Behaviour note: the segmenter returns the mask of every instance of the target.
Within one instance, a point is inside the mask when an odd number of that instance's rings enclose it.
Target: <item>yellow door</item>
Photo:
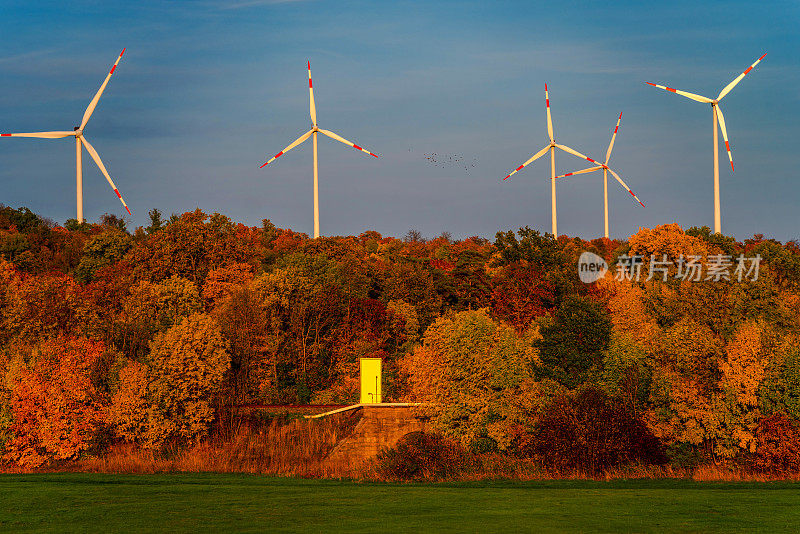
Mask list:
[[[381,403],[382,399],[381,386],[381,358],[360,358],[361,392],[360,402],[363,404],[372,404]]]

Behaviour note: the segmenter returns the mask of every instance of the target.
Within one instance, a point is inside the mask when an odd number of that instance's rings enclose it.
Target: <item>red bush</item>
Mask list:
[[[412,432],[402,437],[394,448],[382,451],[377,458],[378,465],[377,470],[379,476],[392,480],[437,480],[446,478],[456,473],[465,467],[468,460],[468,455],[465,449],[458,443],[447,439],[437,434],[422,432]]]
[[[795,473],[800,471],[800,429],[797,424],[782,413],[777,413],[761,419],[756,430],[756,451],[753,457],[752,465],[756,470],[776,474]]]
[[[648,429],[645,424],[624,407],[622,403],[596,388],[586,388],[573,395],[565,395],[558,398],[549,406],[538,420],[532,440],[528,441],[528,450],[523,452],[536,457],[546,466],[564,470],[577,470],[585,472],[600,472],[610,467],[635,461],[650,463],[663,463],[665,459],[660,442]]]

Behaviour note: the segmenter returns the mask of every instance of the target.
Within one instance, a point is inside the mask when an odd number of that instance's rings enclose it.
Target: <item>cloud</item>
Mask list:
[[[6,64],[18,62],[28,60],[34,58],[40,57],[50,53],[55,49],[44,49],[40,50],[11,55],[10,56],[0,57],[0,64]]]
[[[246,1],[232,2],[227,2],[220,5],[218,9],[229,10],[247,8],[261,6],[295,3],[302,2],[308,0],[244,0]]]

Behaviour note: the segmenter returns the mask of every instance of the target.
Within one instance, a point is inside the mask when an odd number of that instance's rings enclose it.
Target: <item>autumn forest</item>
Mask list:
[[[412,446],[447,457],[447,450],[534,463],[544,468],[595,471],[630,464],[669,466],[715,465],[777,475],[800,472],[800,245],[757,236],[740,241],[708,230],[667,225],[641,230],[627,240],[555,238],[527,228],[498,232],[493,241],[478,237],[456,240],[446,233],[429,239],[412,230],[400,239],[368,231],[358,236],[312,238],[265,221],[255,228],[200,210],[166,218],[153,209],[149,226],[128,230],[125,221],[108,214],[95,224],[68,221],[63,227],[27,210],[0,206],[0,469],[51,468],[102,456],[121,447],[161,454],[231,439],[237,428],[258,423],[253,407],[289,405],[345,405],[359,402],[359,357],[383,359],[383,395],[386,402],[419,402],[432,430]],[[620,260],[634,255],[663,258],[759,255],[761,262],[757,280],[676,278],[674,269],[650,278],[645,260],[639,280],[614,277]],[[597,254],[610,265],[605,277],[589,285],[578,280],[578,258],[584,250]]]

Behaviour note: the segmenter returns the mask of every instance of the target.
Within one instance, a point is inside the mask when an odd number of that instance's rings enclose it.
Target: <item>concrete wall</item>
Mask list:
[[[402,406],[380,405],[371,406],[367,405],[354,408],[359,411],[360,418],[350,434],[340,441],[328,455],[329,460],[339,462],[361,462],[375,456],[384,448],[391,448],[405,435],[411,432],[425,430],[425,421],[414,415],[414,407]]]

